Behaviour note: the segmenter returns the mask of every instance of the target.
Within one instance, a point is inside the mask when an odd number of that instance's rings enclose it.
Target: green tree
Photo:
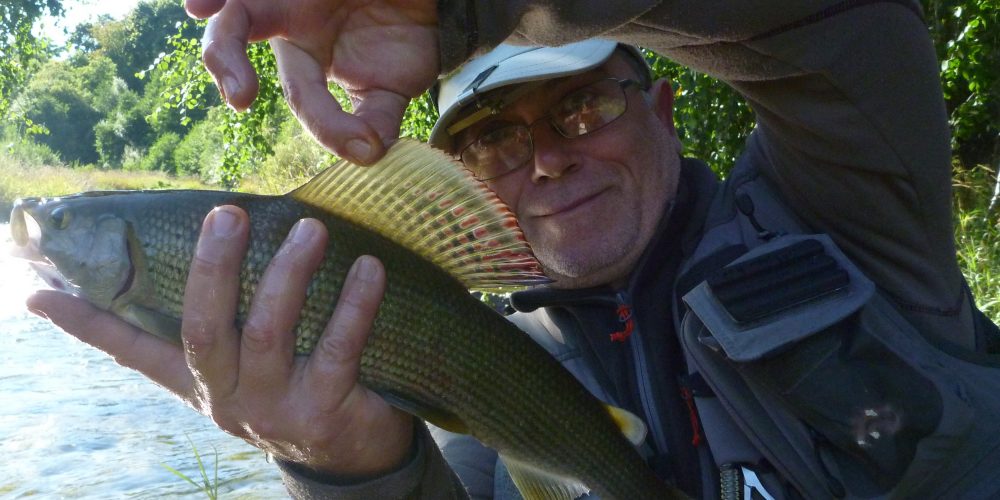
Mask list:
[[[122,78],[115,77],[110,90],[105,96],[104,103],[96,107],[104,117],[95,125],[95,148],[102,166],[108,167],[121,165],[126,149],[141,150],[148,146],[152,138],[152,131],[143,112],[139,96],[129,88]]]
[[[656,78],[666,78],[671,82],[675,93],[674,122],[685,149],[684,155],[704,160],[716,173],[725,174],[734,165],[754,124],[754,116],[748,105],[736,91],[716,79],[694,71],[647,51],[646,56]]]
[[[32,70],[48,56],[48,42],[38,38],[31,32],[34,25],[45,13],[55,16],[61,15],[63,11],[61,0],[5,0],[0,3],[0,117],[8,117],[11,99],[21,88]]]
[[[70,35],[67,41],[70,49],[85,52],[95,52],[100,48],[100,44],[95,35],[95,31],[101,26],[108,23],[114,22],[113,18],[106,14],[98,15],[97,21],[87,22],[79,24]]]
[[[20,114],[45,127],[49,132],[36,137],[37,141],[48,146],[60,155],[62,161],[87,164],[98,161],[99,156],[95,146],[95,128],[106,113],[115,107],[114,98],[115,64],[105,57],[79,54],[65,61],[49,61],[36,73],[17,99],[15,106]]]
[[[192,24],[185,22],[188,18],[180,2],[175,0],[154,0],[139,3],[133,11],[120,21],[107,20],[82,28],[85,32],[78,37],[82,43],[82,48],[94,47],[94,51],[102,53],[112,60],[118,68],[120,76],[132,90],[141,91],[143,83],[136,74],[146,69],[164,52],[168,50],[168,39],[180,29],[183,36],[191,37],[197,35],[199,30]]]
[[[971,168],[978,164],[997,165],[1000,160],[1000,0],[923,0],[925,15],[941,63],[941,78],[953,134],[953,148],[965,166]]]

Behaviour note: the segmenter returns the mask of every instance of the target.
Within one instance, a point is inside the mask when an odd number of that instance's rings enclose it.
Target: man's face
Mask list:
[[[543,119],[532,127],[534,153],[527,165],[486,182],[515,213],[527,239],[548,274],[559,288],[577,288],[607,284],[622,286],[651,238],[667,204],[675,195],[679,170],[679,143],[672,122],[672,94],[668,84],[663,82],[653,87],[651,96],[632,85],[625,89],[629,108],[621,117],[597,131],[575,138],[565,138]],[[548,111],[568,93],[603,78],[636,79],[635,72],[619,53],[600,68],[574,76],[552,80],[532,90],[494,116],[461,132],[454,142],[460,149],[484,133],[502,124],[530,124],[547,115]]]

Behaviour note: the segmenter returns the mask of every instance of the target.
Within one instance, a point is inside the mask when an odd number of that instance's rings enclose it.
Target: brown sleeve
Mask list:
[[[297,499],[327,499],[350,500],[394,499],[433,500],[456,500],[468,498],[465,488],[445,461],[425,425],[418,421],[415,437],[415,448],[411,459],[399,469],[389,474],[360,481],[348,481],[327,476],[319,477],[294,463],[277,461],[286,487],[291,497]]]
[[[444,0],[452,12],[465,12],[463,33],[442,33],[443,39],[474,30],[480,49],[506,38],[555,45],[595,35],[644,46],[675,61],[721,79],[743,94],[756,112],[758,125],[752,141],[760,170],[776,184],[790,206],[815,230],[829,233],[860,267],[928,332],[947,332],[950,340],[970,347],[973,342],[970,311],[955,253],[952,228],[949,128],[938,76],[938,63],[917,3],[909,0],[817,0],[793,2],[735,0],[716,2],[692,0],[616,3],[613,9],[601,0],[571,2],[556,1]],[[455,65],[470,54],[451,53],[449,63]]]

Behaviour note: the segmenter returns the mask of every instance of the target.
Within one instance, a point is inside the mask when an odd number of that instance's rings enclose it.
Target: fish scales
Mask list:
[[[465,431],[499,452],[508,464],[525,463],[555,475],[575,479],[609,499],[678,498],[680,493],[657,480],[598,400],[592,396],[544,350],[521,331],[470,294],[462,283],[422,256],[381,235],[290,196],[262,196],[206,191],[166,191],[69,197],[52,203],[73,204],[82,219],[86,210],[115,213],[129,230],[128,240],[135,248],[136,282],[151,283],[143,294],[129,292],[122,296],[161,315],[180,319],[186,278],[204,215],[217,205],[234,204],[248,211],[251,226],[248,252],[242,264],[237,326],[244,322],[260,278],[294,223],[304,217],[316,217],[327,226],[329,238],[323,261],[311,281],[299,321],[295,328],[297,354],[306,355],[313,349],[332,312],[350,265],[362,254],[376,255],[385,265],[388,279],[385,296],[361,359],[360,382],[402,408],[442,427]],[[15,210],[43,212],[44,202],[32,207],[27,202]]]
[[[393,243],[292,202],[241,198],[217,201],[244,207],[251,219],[251,250],[243,265],[247,278],[241,288],[240,322],[245,318],[256,283],[293,223],[304,215],[323,219],[330,233],[326,257],[309,288],[302,319],[296,327],[297,349],[301,355],[310,351],[333,309],[344,276],[356,257],[376,247],[389,277],[385,299],[361,361],[361,382],[376,391],[421,400],[422,404],[449,409],[472,429],[490,429],[472,433],[489,446],[509,442],[527,450],[526,456],[541,457],[549,470],[587,471],[587,476],[600,477],[608,473],[602,461],[583,460],[573,465],[574,457],[595,457],[617,448],[622,449],[620,463],[637,462],[634,450],[622,448],[617,429],[606,420],[591,419],[593,402],[583,398],[566,398],[562,401],[539,401],[537,395],[567,394],[576,381],[557,376],[539,377],[540,373],[552,373],[551,359],[523,334],[471,296],[457,282]],[[464,334],[469,324],[482,325],[482,330],[471,335]],[[514,369],[491,370],[498,361]],[[192,230],[186,239],[197,239],[197,230]],[[501,373],[499,380],[482,372]],[[578,430],[571,435],[562,431],[565,427]],[[629,498],[640,498],[639,493],[629,493]],[[454,293],[441,294],[450,288]]]

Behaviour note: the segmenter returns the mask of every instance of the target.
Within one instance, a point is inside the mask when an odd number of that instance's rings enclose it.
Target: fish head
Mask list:
[[[27,260],[39,275],[53,288],[84,298],[96,306],[106,309],[131,288],[135,273],[130,253],[129,224],[97,196],[74,195],[60,198],[23,198],[16,201],[11,216],[11,228],[15,245],[14,256]]]

